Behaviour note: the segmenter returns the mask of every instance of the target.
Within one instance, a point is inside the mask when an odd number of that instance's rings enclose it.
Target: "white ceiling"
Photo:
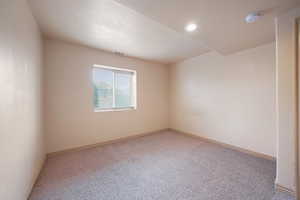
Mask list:
[[[164,63],[171,63],[202,54],[210,50],[215,50],[223,54],[228,54],[269,42],[274,41],[275,35],[274,17],[299,4],[300,0],[228,0],[224,1],[216,0],[29,0],[35,16],[44,34],[48,37],[63,40],[109,51],[122,53],[126,55]],[[262,19],[252,24],[245,24],[244,17],[251,11],[262,11],[266,14]],[[184,33],[184,26],[190,22],[198,23],[199,29],[194,33]]]

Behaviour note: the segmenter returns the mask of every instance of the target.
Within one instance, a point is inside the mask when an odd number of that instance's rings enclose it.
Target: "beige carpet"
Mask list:
[[[285,194],[278,194],[274,196],[275,162],[262,159],[228,149],[177,133],[167,131],[128,141],[76,152],[68,153],[49,158],[32,192],[30,200],[269,200],[273,198],[277,200],[288,200],[293,199]]]

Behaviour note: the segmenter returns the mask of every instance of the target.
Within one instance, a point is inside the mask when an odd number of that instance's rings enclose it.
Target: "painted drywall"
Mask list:
[[[31,14],[26,0],[1,0],[0,3],[0,200],[23,200],[27,199],[36,178],[40,170],[45,157],[44,150],[41,116],[41,102],[42,97],[41,93],[42,73],[42,45],[40,33],[34,19]]]
[[[215,52],[211,52],[194,58],[189,59],[180,63],[170,66],[170,86],[171,92],[170,97],[171,105],[170,112],[171,128],[190,133],[249,150],[275,157],[276,153],[276,130],[275,107],[275,44],[273,43],[226,56],[223,56]]]
[[[45,100],[45,123],[47,146],[47,152],[53,152],[83,146],[134,135],[158,130],[168,128],[168,67],[163,65],[126,57],[119,56],[114,54],[85,47],[52,40],[46,40],[44,44],[45,46],[45,89],[46,93]],[[137,109],[135,110],[108,112],[94,112],[93,107],[93,92],[91,78],[91,71],[94,64],[110,66],[121,68],[133,69],[137,71]]]
[[[277,171],[276,184],[280,185],[294,191],[296,190],[296,165],[297,161],[296,157],[297,123],[297,92],[297,70],[296,61],[297,57],[296,50],[296,36],[297,32],[296,27],[296,19],[300,17],[300,8],[298,7],[283,15],[278,17],[276,21],[276,44],[277,64],[276,68],[277,78],[277,148]]]

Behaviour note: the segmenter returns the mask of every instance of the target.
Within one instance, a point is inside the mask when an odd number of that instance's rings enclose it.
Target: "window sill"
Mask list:
[[[127,108],[123,108],[109,109],[94,109],[94,112],[116,112],[125,111],[129,111],[136,110],[136,108],[134,107],[129,107]]]

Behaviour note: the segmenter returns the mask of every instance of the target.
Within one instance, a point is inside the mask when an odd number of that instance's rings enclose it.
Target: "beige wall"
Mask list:
[[[170,76],[171,80],[171,107],[170,112],[171,124],[171,128],[194,134],[221,142],[275,157],[276,153],[275,89],[275,43],[265,45],[227,56],[223,56],[215,52],[211,52],[197,57],[186,60],[171,67],[171,72]]]
[[[41,68],[42,50],[40,33],[27,5],[27,1],[23,0],[1,0],[0,3],[0,200],[25,200],[29,194],[32,186],[41,168],[44,158],[43,138],[41,122]]]
[[[297,70],[296,61],[297,57],[296,50],[296,36],[297,32],[296,27],[296,20],[300,15],[300,8],[298,7],[283,15],[277,18],[276,36],[277,50],[277,103],[277,134],[278,140],[277,149],[277,176],[276,183],[291,190],[296,191],[296,165],[297,161],[296,156],[297,124],[296,112],[297,104],[296,99],[297,81],[296,76]]]
[[[45,121],[47,145],[47,151],[52,152],[87,145],[142,133],[168,128],[168,68],[163,65],[147,62],[132,58],[122,57],[109,53],[98,50],[51,40],[45,41],[45,77],[46,81],[45,86],[46,93],[45,104]],[[91,68],[93,64],[97,64],[123,68],[133,69],[137,71],[137,110],[114,112],[93,112],[93,92],[91,82]]]

